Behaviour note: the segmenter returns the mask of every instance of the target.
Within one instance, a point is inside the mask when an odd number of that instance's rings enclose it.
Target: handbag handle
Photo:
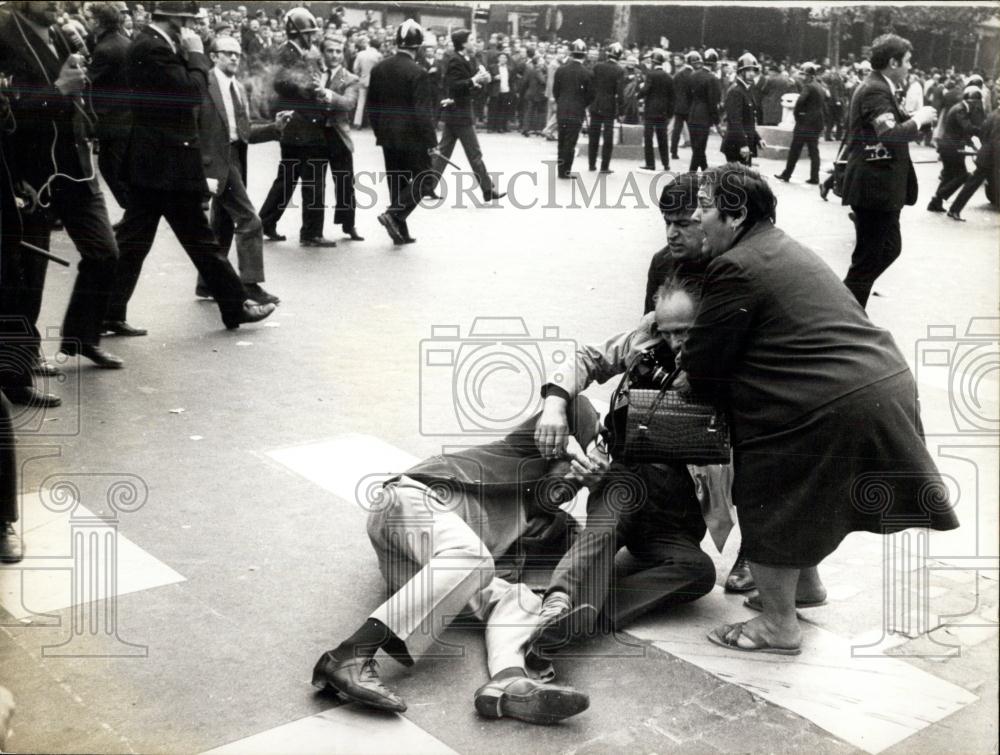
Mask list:
[[[677,378],[681,371],[680,366],[676,366],[665,381],[657,397],[652,404],[642,422],[640,422],[640,428],[648,428],[648,424],[666,393]]]

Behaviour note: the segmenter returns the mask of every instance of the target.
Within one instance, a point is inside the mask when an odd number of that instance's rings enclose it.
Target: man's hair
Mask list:
[[[698,209],[698,193],[700,186],[700,179],[696,172],[688,172],[676,176],[673,181],[666,185],[661,193],[658,203],[661,214],[671,214],[684,212],[692,214]]]
[[[346,45],[346,40],[343,35],[336,32],[331,33],[327,33],[322,40],[320,44],[320,49],[323,50],[329,41],[342,46]]]
[[[121,11],[112,3],[100,2],[102,3],[95,3],[90,7],[90,11],[95,22],[103,29],[114,31],[121,29],[123,21]]]
[[[765,219],[773,224],[776,219],[776,197],[766,181],[757,170],[739,163],[731,162],[702,172],[702,184],[713,186],[712,197],[713,203],[722,217],[738,217],[742,212],[746,212],[745,228],[748,228]]]
[[[451,35],[451,40],[455,50],[460,51],[469,39],[471,32],[465,29],[461,29],[454,31]]]
[[[872,44],[870,62],[873,69],[881,71],[890,65],[891,60],[897,59],[901,62],[907,52],[912,52],[913,48],[909,40],[894,34],[885,34],[876,38]]]
[[[680,293],[687,295],[691,300],[693,304],[697,307],[701,294],[700,283],[696,280],[675,275],[672,275],[665,278],[663,282],[659,285],[653,295],[653,300],[656,305],[667,300],[673,296]]]
[[[219,36],[213,39],[209,48],[210,53],[218,53],[222,51],[221,47],[231,47],[235,46],[235,51],[241,51],[240,48],[239,42],[232,37]]]

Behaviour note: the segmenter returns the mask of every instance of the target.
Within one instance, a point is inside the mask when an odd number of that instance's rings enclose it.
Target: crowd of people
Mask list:
[[[319,659],[313,683],[365,704],[400,712],[406,704],[379,681],[373,659],[380,648],[409,665],[425,654],[441,621],[465,612],[486,625],[491,677],[475,696],[480,714],[550,724],[586,709],[586,694],[542,682],[553,674],[546,648],[572,627],[620,629],[642,613],[703,597],[716,582],[711,560],[701,549],[705,488],[684,464],[629,464],[613,416],[602,421],[580,392],[592,382],[632,374],[640,356],[683,369],[688,390],[711,396],[730,416],[734,451],[730,475],[744,543],[725,587],[738,593],[757,589],[760,618],[715,630],[709,640],[739,651],[797,654],[801,638],[794,608],[821,604],[826,596],[816,568],[851,530],[887,531],[884,520],[851,505],[858,476],[912,472],[892,485],[901,513],[915,511],[918,486],[940,480],[921,439],[910,373],[890,334],[872,324],[864,311],[874,282],[901,253],[899,210],[918,199],[908,143],[933,141],[942,157],[943,175],[927,209],[937,212],[954,192],[953,219],[982,183],[996,201],[996,93],[981,74],[914,70],[910,42],[892,34],[875,39],[869,60],[797,64],[712,49],[682,51],[494,34],[483,40],[464,28],[434,36],[412,20],[385,28],[372,17],[353,29],[338,11],[320,20],[304,7],[257,11],[178,0],[142,4],[11,2],[0,10],[0,72],[4,73],[1,313],[4,317],[0,384],[6,401],[49,408],[61,401],[34,386],[34,377],[59,374],[41,353],[38,325],[52,230],[60,223],[82,256],[62,331],[61,351],[115,370],[124,364],[101,346],[102,335],[143,336],[147,330],[128,322],[128,306],[164,217],[199,273],[195,292],[214,299],[227,329],[265,319],[280,301],[264,288],[264,240],[284,240],[277,227],[298,183],[302,188],[301,245],[335,247],[324,235],[327,173],[336,193],[333,221],[351,242],[363,241],[355,222],[353,129],[370,126],[384,157],[390,199],[378,220],[395,244],[413,244],[407,217],[436,187],[460,142],[487,203],[504,199],[486,169],[475,127],[557,140],[558,179],[571,179],[578,135],[586,130],[588,169],[611,173],[616,123],[644,124],[644,169],[668,168],[689,145],[692,163],[662,193],[668,245],[652,259],[641,325],[585,350],[544,388],[543,414],[490,447],[426,461],[390,482],[368,529],[393,595],[349,638]],[[777,199],[751,163],[764,143],[757,128],[780,121],[782,96],[796,93],[794,140],[780,180],[789,181],[803,147],[824,200],[832,189],[851,210],[857,237],[850,270],[841,282],[816,255],[775,227]],[[560,543],[563,555],[543,596],[497,574],[494,559],[529,540]],[[11,424],[1,399],[0,561],[21,559]],[[246,193],[248,144],[278,140],[282,156],[269,194],[258,211]],[[552,478],[591,488],[587,524],[575,539],[566,537],[565,484],[553,500],[537,499]],[[486,494],[469,479],[462,510],[428,508],[441,480],[462,481],[470,465],[491,470],[496,483]],[[844,141],[843,170],[820,184],[819,139]],[[393,529],[426,521],[441,552],[399,548],[414,539]],[[125,216],[112,226],[87,139],[98,144],[97,167]],[[629,478],[642,498],[623,506],[607,482]],[[707,146],[711,131],[720,131],[726,166],[710,169]],[[947,505],[929,512],[927,526],[948,530],[958,523]],[[471,522],[516,521],[511,530],[472,532]],[[531,509],[527,518],[481,515],[522,505]],[[971,150],[979,152],[973,175],[964,167]]]

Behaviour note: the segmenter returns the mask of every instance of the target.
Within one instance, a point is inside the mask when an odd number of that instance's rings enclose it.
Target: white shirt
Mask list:
[[[225,109],[226,119],[229,126],[229,138],[230,142],[238,141],[239,137],[236,120],[236,107],[242,107],[242,101],[233,102],[231,84],[236,78],[228,76],[217,68],[213,68],[212,71],[218,81]],[[237,92],[237,99],[240,97]]]
[[[499,68],[500,84],[500,93],[509,93],[509,70],[506,65]]]

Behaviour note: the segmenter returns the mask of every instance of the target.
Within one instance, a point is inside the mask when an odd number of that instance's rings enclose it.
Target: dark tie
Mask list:
[[[238,93],[236,81],[233,79],[230,84],[231,94],[236,123],[236,127],[238,138],[244,142],[249,142],[249,121],[246,110]]]

